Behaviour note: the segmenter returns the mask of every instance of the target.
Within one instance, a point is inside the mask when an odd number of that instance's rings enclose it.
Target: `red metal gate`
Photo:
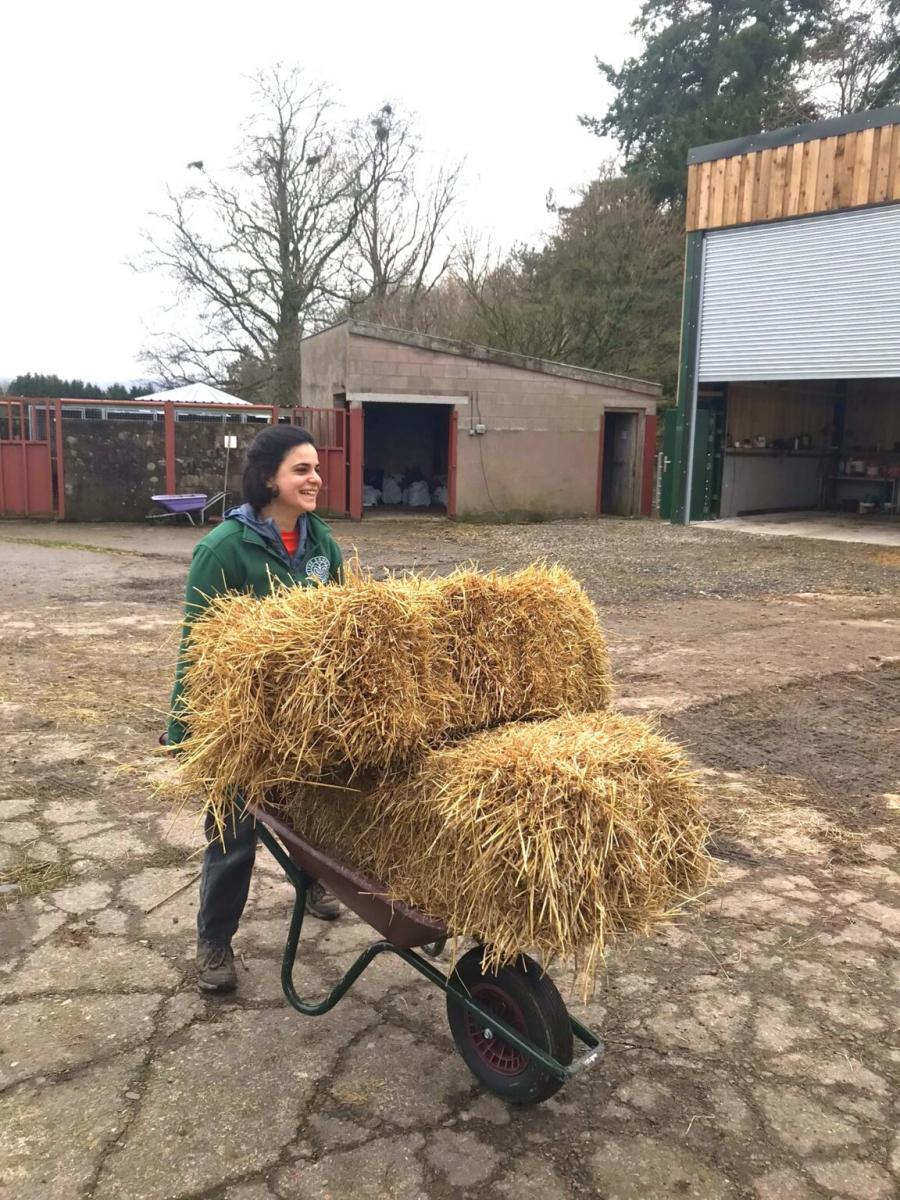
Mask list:
[[[5,397],[0,402],[0,517],[31,516],[51,517],[55,515],[53,493],[53,475],[51,453],[51,433],[52,405],[44,401],[34,403]]]
[[[348,493],[347,412],[343,409],[325,409],[298,407],[291,410],[292,423],[308,430],[313,437],[319,456],[323,486],[319,509],[345,517],[348,511]]]

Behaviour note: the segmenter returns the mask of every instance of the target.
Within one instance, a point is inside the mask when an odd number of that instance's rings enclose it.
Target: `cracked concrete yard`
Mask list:
[[[720,875],[710,894],[692,911],[646,940],[612,946],[594,999],[569,1007],[607,1040],[607,1057],[540,1108],[515,1111],[478,1089],[452,1045],[440,995],[399,961],[378,960],[335,1011],[318,1019],[301,1018],[282,999],[278,972],[292,894],[261,848],[249,908],[236,942],[241,985],[236,997],[204,998],[194,990],[191,966],[199,837],[193,818],[159,808],[150,791],[162,764],[154,751],[171,679],[181,592],[196,531],[0,523],[0,1142],[0,1196],[5,1200],[221,1200],[324,1199],[647,1200],[693,1196],[699,1200],[890,1200],[900,1187],[900,890],[900,550],[611,521],[489,528],[414,520],[335,523],[339,541],[373,567],[445,569],[462,560],[510,568],[538,558],[559,560],[586,583],[609,633],[622,708],[648,714],[686,745],[707,777]],[[365,926],[347,913],[338,924],[304,929],[299,974],[307,994],[322,993],[371,937]]]

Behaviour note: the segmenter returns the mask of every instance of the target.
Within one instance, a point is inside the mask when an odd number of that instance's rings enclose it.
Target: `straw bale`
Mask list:
[[[435,581],[442,619],[446,623],[454,681],[462,704],[447,735],[451,736],[514,720],[604,709],[612,698],[612,680],[607,649],[594,607],[576,580],[562,568],[535,565],[508,575],[462,569]]]
[[[432,750],[419,761],[378,776],[361,793],[313,791],[279,793],[275,804],[297,831],[384,885],[386,894],[445,922],[455,936],[474,938],[488,947],[490,963],[501,964],[530,949],[547,960],[558,957],[573,961],[587,984],[592,979],[609,935],[644,931],[705,889],[710,867],[700,788],[680,749],[637,718],[606,712],[505,725]]]
[[[413,758],[445,739],[502,722],[603,708],[613,692],[607,650],[593,606],[576,581],[561,568],[534,566],[507,576],[461,569],[441,580],[414,576],[379,581],[353,570],[342,587],[280,588],[263,600],[239,593],[216,598],[193,625],[187,652],[184,698],[188,740],[178,756],[181,795],[200,789],[220,820],[239,791],[247,803],[257,803],[277,783],[311,781],[337,773],[343,780]]]
[[[177,760],[182,786],[202,789],[208,806],[218,813],[226,811],[238,789],[247,803],[259,803],[267,790],[281,781],[314,779],[339,769],[351,776],[362,767],[384,767],[425,747],[443,734],[456,707],[450,660],[445,642],[434,635],[434,595],[396,580],[381,582],[356,577],[347,587],[280,588],[263,600],[239,593],[216,598],[192,627],[183,698],[188,739]]]

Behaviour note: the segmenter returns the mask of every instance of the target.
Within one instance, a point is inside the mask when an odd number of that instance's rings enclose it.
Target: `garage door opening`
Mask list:
[[[722,518],[817,510],[834,513],[887,516],[900,512],[900,381],[891,379],[859,379],[731,383],[724,388],[726,429],[719,514]]]
[[[363,403],[364,434],[363,485],[363,508],[365,514],[448,515],[449,497],[451,404]]]
[[[607,409],[604,420],[601,496],[601,513],[605,515],[631,516],[638,512],[637,495],[639,458],[638,453],[638,413],[612,412]]]

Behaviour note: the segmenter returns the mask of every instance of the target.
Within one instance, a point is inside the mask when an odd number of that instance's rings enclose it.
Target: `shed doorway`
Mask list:
[[[366,516],[386,514],[418,516],[447,515],[449,510],[451,405],[431,404],[370,402],[363,404],[363,511]]]
[[[900,513],[900,379],[859,378],[736,382],[725,385],[725,446],[718,451],[723,465],[720,507],[711,514],[726,519],[773,513],[828,511],[838,514],[895,519]],[[703,436],[698,409],[697,440]]]
[[[605,515],[632,516],[637,512],[638,452],[638,414],[633,412],[615,412],[606,410],[603,426],[603,450],[600,512]]]

